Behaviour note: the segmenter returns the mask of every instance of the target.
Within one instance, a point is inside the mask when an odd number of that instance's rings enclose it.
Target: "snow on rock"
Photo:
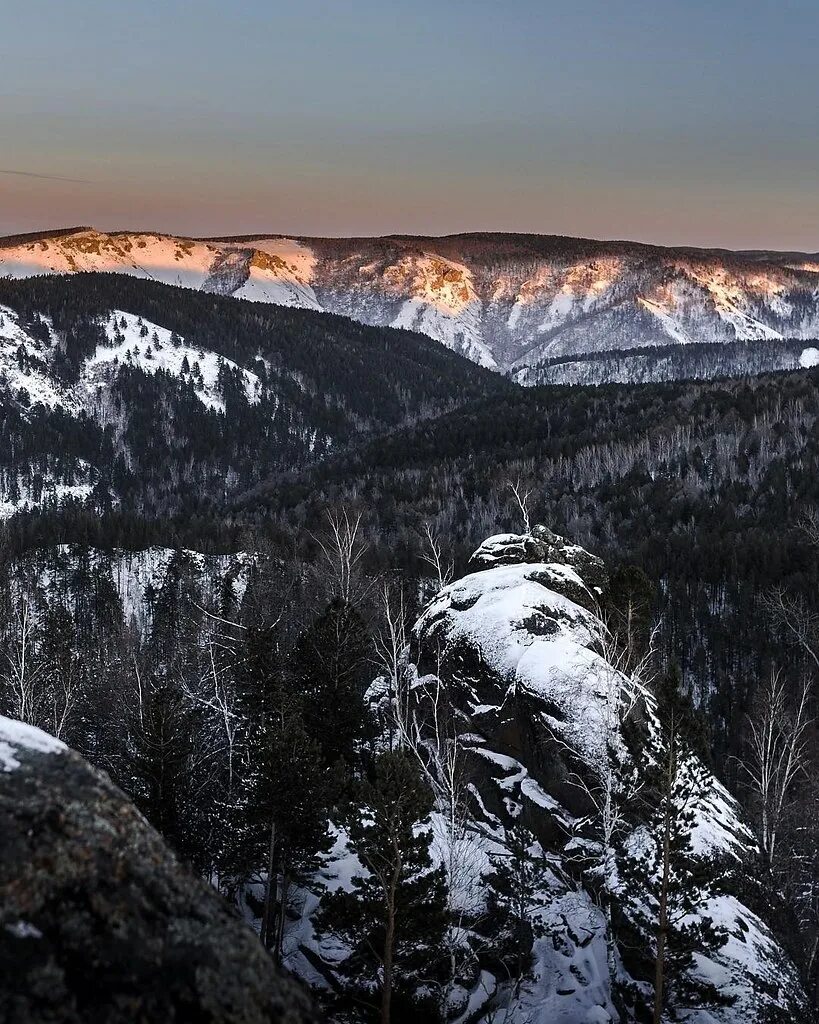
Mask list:
[[[604,628],[590,599],[605,586],[605,568],[599,560],[540,526],[525,535],[499,534],[482,543],[473,557],[474,572],[442,589],[419,616],[407,651],[401,705],[421,740],[418,751],[443,786],[430,821],[433,859],[453,880],[450,905],[459,914],[454,936],[469,951],[449,996],[449,1019],[464,1024],[488,1024],[500,1018],[510,1024],[632,1024],[639,1019],[612,997],[610,949],[594,873],[585,859],[599,852],[599,841],[589,828],[591,804],[587,793],[611,771],[641,771],[656,757],[659,726],[652,694],[605,659]],[[795,968],[767,925],[730,892],[703,898],[695,913],[711,916],[727,935],[719,950],[695,956],[694,975],[714,981],[732,1000],[731,1005],[678,1011],[689,1024],[763,1024],[772,1012],[797,1018],[807,1005]],[[519,986],[497,966],[496,956],[479,940],[495,858],[507,855],[509,830],[520,823],[530,832],[532,853],[542,864],[532,915],[542,929],[535,937],[529,973]],[[348,887],[360,868],[340,831],[318,883],[304,890],[300,919],[290,921],[285,939],[286,964],[318,989],[333,988],[334,970],[351,952],[334,937],[314,933],[313,920],[321,886]],[[691,754],[683,767],[698,782],[692,839],[695,854],[729,864],[753,858],[756,844],[735,800]],[[625,990],[651,1001],[651,954],[641,960],[629,945],[614,950],[614,969]],[[627,807],[621,852],[645,844],[649,820],[644,800]],[[452,763],[467,795],[466,823],[451,829],[445,781]],[[367,697],[378,716],[388,711],[391,688],[383,677],[373,682]],[[621,890],[620,913],[627,918],[641,894]],[[445,726],[443,745],[439,714],[443,706],[450,709],[453,733]],[[628,708],[628,735],[614,709]],[[611,880],[616,888],[624,885],[615,860]],[[640,932],[639,943],[650,950],[652,935]]]
[[[470,557],[470,567],[478,570],[502,565],[548,563],[547,573],[552,587],[588,609],[594,610],[602,588],[608,579],[603,561],[577,545],[570,544],[543,526],[537,525],[526,535],[502,534],[487,538]],[[541,573],[540,582],[546,582],[546,577]]]
[[[542,922],[547,932],[535,944],[532,979],[523,985],[508,1020],[517,1024],[546,1024],[620,1020],[610,994],[603,918],[593,892],[588,890],[582,874],[569,884],[580,849],[594,849],[594,835],[583,832],[589,811],[579,779],[594,787],[611,764],[619,771],[638,765],[633,745],[639,735],[649,756],[658,728],[653,695],[606,660],[603,627],[591,604],[573,601],[572,593],[588,597],[606,582],[600,561],[537,526],[528,535],[500,535],[487,539],[472,557],[479,570],[444,588],[425,609],[413,630],[409,683],[420,715],[426,695],[444,691],[458,712],[460,742],[468,760],[474,832],[481,847],[484,865],[487,852],[503,850],[505,830],[521,820],[536,834],[554,876],[543,894]],[[691,1024],[748,1024],[764,1020],[769,1009],[799,1013],[804,997],[794,967],[765,924],[734,896],[725,894],[704,903],[698,913],[714,916],[727,929],[728,939],[718,952],[697,958],[697,973],[712,976],[736,1002],[688,1014]],[[685,769],[701,782],[696,797],[692,843],[695,854],[729,863],[753,858],[756,844],[735,800],[692,755]],[[473,1024],[490,1021],[503,994],[504,978],[487,978],[485,964],[464,996]],[[624,845],[638,844],[646,829],[635,806]],[[630,739],[626,738],[612,708],[629,707]]]
[[[562,722],[562,731],[573,737],[574,745],[592,760],[599,756],[606,737],[600,723],[606,707],[606,690],[589,687],[585,682],[590,675],[599,676],[602,685],[608,672],[602,658],[591,650],[595,633],[595,618],[590,612],[543,584],[552,582],[555,567],[545,564],[503,566],[468,576],[444,589],[419,619],[416,632],[434,637],[444,656],[456,649],[478,650],[483,661],[510,687],[523,690],[554,706],[554,716]]]
[[[819,349],[812,347],[806,347],[801,353],[799,359],[800,366],[804,368],[810,368],[819,365]]]
[[[0,771],[9,772],[21,767],[20,757],[32,752],[39,754],[57,754],[67,749],[65,744],[34,726],[15,720],[0,716]]]
[[[208,555],[187,549],[180,550],[162,547],[152,547],[139,552],[117,551],[111,561],[111,576],[122,601],[126,621],[133,621],[143,628],[147,620],[147,596],[149,592],[159,593],[165,583],[169,568],[174,559],[182,557],[191,565],[198,579],[212,597],[217,597],[225,580],[230,581],[235,602],[239,605],[244,595],[249,571],[254,561],[252,554],[244,552],[227,555]]]

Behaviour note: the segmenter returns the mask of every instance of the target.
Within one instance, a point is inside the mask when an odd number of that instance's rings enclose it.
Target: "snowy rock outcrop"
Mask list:
[[[32,727],[0,717],[0,1020],[9,1024],[73,1024],[178,1021],[217,1024],[305,1024],[316,1019],[305,996],[293,982],[277,974],[255,936],[205,883],[183,869],[156,833],[108,779],[59,742]]]
[[[650,813],[649,799],[624,801],[608,868],[589,869],[602,850],[591,795],[601,795],[612,770],[635,779],[651,765],[659,726],[653,694],[613,665],[605,630],[595,610],[607,579],[600,560],[538,526],[525,536],[501,535],[486,540],[472,558],[477,571],[444,588],[425,610],[414,628],[410,649],[408,702],[419,722],[427,715],[426,750],[434,766],[442,730],[432,725],[445,697],[455,725],[447,743],[457,743],[467,784],[472,881],[459,883],[476,922],[490,855],[504,852],[512,829],[523,826],[533,835],[547,869],[539,899],[542,934],[535,940],[531,975],[516,993],[505,1020],[529,1024],[572,1024],[641,1020],[640,1001],[650,998],[652,977],[644,955],[653,939],[628,915],[643,896],[616,875],[619,855],[641,842]],[[729,1004],[685,1011],[684,1019],[697,1024],[739,1024],[798,1018],[805,997],[793,965],[766,924],[729,886],[703,896],[694,914],[709,918],[723,930],[719,948],[695,954],[693,975],[716,985]],[[753,863],[756,843],[734,799],[691,753],[683,769],[695,779],[691,848],[721,876]],[[510,996],[509,982],[478,955],[453,998],[463,1024],[486,1024]],[[601,869],[619,907],[615,935],[627,936],[611,958],[600,894]],[[441,827],[439,841],[442,862],[447,860],[448,829]],[[611,963],[615,962],[617,992],[612,994]]]
[[[536,564],[542,566],[536,578],[538,582],[589,610],[596,608],[608,577],[603,561],[579,546],[570,544],[544,526],[535,525],[527,535],[508,534],[496,535],[486,539],[473,554],[470,560],[470,567],[477,570],[509,565]]]

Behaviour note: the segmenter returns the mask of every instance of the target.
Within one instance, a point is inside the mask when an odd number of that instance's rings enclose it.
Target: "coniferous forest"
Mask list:
[[[417,334],[110,275],[0,280],[0,343],[9,350],[0,383],[0,713],[56,736],[109,776],[189,870],[204,879],[254,930],[278,968],[298,978],[330,1021],[667,1021],[704,1008],[718,1021],[808,1021],[819,1005],[819,769],[816,717],[819,671],[819,369],[640,384],[520,387]],[[93,377],[89,368],[117,345],[125,354]],[[186,352],[179,372],[154,367],[175,351]],[[86,990],[66,983],[81,1020]],[[36,400],[45,382],[62,401]]]

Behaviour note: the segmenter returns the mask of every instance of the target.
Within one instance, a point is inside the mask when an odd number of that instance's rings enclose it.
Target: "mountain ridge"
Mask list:
[[[91,229],[64,229],[54,232],[0,239],[0,276],[21,277],[94,271],[115,272],[258,302],[332,312],[371,326],[396,326],[423,333],[487,368],[514,373],[521,384],[543,381],[543,365],[557,359],[595,354],[605,364],[607,352],[660,346],[816,339],[819,335],[819,257],[812,253],[737,251],[528,234],[466,233],[435,237],[399,235],[349,239],[278,235],[247,235],[195,238],[146,232],[102,232]]]

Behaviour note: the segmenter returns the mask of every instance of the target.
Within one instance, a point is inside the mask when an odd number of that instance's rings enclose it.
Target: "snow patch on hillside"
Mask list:
[[[307,245],[293,238],[281,237],[271,237],[267,238],[253,239],[248,243],[253,249],[281,260],[284,264],[284,268],[298,282],[305,285],[310,284],[313,279],[317,262],[317,258],[313,250]]]
[[[391,322],[391,326],[423,333],[488,368],[497,368],[497,363],[489,347],[483,340],[481,323],[483,304],[477,295],[471,273],[465,265],[429,254],[416,254],[403,257],[384,271],[383,277],[385,286],[390,294],[406,296],[397,314]]]
[[[49,363],[52,355],[53,331],[47,320],[42,321],[49,340],[42,340],[23,327],[17,314],[6,306],[0,306],[0,384],[5,384],[16,398],[24,391],[29,405],[40,404],[51,409],[61,406],[68,411],[78,411],[79,404],[74,396],[50,374]]]
[[[670,311],[659,304],[647,298],[640,296],[637,300],[639,304],[656,318],[662,327],[665,334],[672,340],[681,344],[690,344],[691,340],[688,336],[679,326]]]
[[[97,472],[91,465],[83,460],[75,460],[72,470],[71,478],[74,482],[69,483],[50,472],[41,474],[28,472],[11,474],[7,471],[2,474],[2,492],[0,496],[0,521],[5,520],[18,513],[55,506],[68,499],[83,501],[90,497],[97,480]]]
[[[456,314],[443,310],[419,297],[415,297],[405,301],[390,326],[401,328],[425,334],[449,348],[490,369],[497,369],[497,364],[491,352],[481,339],[480,316],[481,303],[477,302],[466,307]]]
[[[197,397],[205,406],[218,411],[224,411],[224,403],[219,385],[219,373],[224,368],[240,373],[248,403],[255,404],[261,399],[262,383],[255,374],[232,361],[213,352],[194,348],[167,329],[129,313],[116,310],[102,323],[110,344],[97,347],[95,354],[84,364],[83,379],[90,388],[103,389],[110,380],[112,365],[130,365],[150,375],[162,371],[193,383]]]

